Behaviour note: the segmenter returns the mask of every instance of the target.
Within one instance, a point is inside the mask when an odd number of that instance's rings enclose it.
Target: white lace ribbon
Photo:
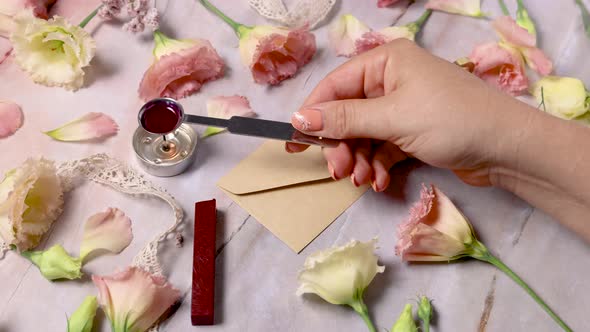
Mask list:
[[[158,244],[169,238],[174,239],[177,232],[177,228],[183,220],[184,214],[182,209],[173,196],[163,189],[156,186],[132,168],[117,160],[112,158],[105,154],[97,154],[87,158],[63,163],[57,168],[64,192],[71,191],[83,180],[88,180],[106,186],[123,193],[133,195],[146,195],[159,198],[169,204],[174,213],[174,221],[169,228],[154,238],[133,258],[132,265],[139,267],[155,275],[162,276],[162,269],[158,259]],[[0,259],[4,254],[10,248],[4,243],[0,242]]]
[[[255,9],[261,16],[278,22],[287,27],[300,27],[309,24],[310,29],[315,28],[320,22],[326,18],[336,2],[336,0],[299,0],[292,6],[291,10],[288,10],[282,0],[248,0],[251,7]]]

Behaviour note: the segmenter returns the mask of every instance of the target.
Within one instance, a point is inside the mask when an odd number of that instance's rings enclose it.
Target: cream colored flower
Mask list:
[[[587,113],[590,108],[590,104],[587,92],[583,82],[577,78],[568,77],[546,76],[537,81],[532,87],[531,92],[540,104],[544,99],[545,110],[554,115],[564,119],[573,119],[581,116]]]
[[[346,304],[351,305],[359,300],[365,290],[377,273],[382,273],[385,268],[378,265],[378,259],[374,252],[376,244],[376,239],[364,243],[354,240],[343,246],[332,248],[312,254],[306,259],[303,270],[299,276],[300,287],[297,291],[298,296],[307,293],[314,293],[333,304]]]
[[[63,193],[55,165],[51,161],[40,159],[29,159],[19,168],[8,172],[0,185],[0,237],[8,244],[15,245],[21,251],[32,249],[38,245],[42,236],[47,232],[52,224],[62,212],[63,202]]]
[[[55,17],[47,21],[35,17],[29,12],[23,12],[14,18],[15,26],[10,38],[13,44],[16,61],[21,67],[25,71],[30,75],[34,82],[48,86],[58,86],[70,90],[76,90],[83,86],[84,74],[83,68],[89,65],[95,54],[96,45],[94,40],[85,30],[68,22],[64,18]]]

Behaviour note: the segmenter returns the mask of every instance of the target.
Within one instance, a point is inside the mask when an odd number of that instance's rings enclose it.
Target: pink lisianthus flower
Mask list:
[[[413,41],[424,23],[431,13],[428,9],[418,20],[402,26],[390,26],[377,31],[373,31],[367,26],[352,15],[348,14],[342,16],[330,26],[328,35],[331,47],[335,51],[338,56],[344,56],[349,57],[363,53],[381,45],[400,38],[405,38]]]
[[[377,6],[380,8],[382,8],[390,6],[394,4],[400,0],[378,0]]]
[[[93,281],[99,292],[99,303],[109,320],[114,332],[134,331],[141,332],[148,330],[171,306],[180,299],[180,291],[176,289],[160,276],[155,276],[137,267],[130,267],[111,276],[92,276]]]
[[[547,75],[551,73],[553,65],[551,61],[543,52],[543,51],[536,47],[536,36],[523,27],[519,26],[515,20],[508,16],[502,16],[493,21],[493,26],[503,42],[518,50],[521,53],[529,67],[542,75]]]
[[[204,83],[224,76],[224,62],[210,43],[206,40],[201,39],[187,40],[173,40],[157,30],[154,32],[155,44],[154,53],[155,61],[145,73],[139,87],[139,97],[145,101],[160,97],[168,97],[176,99],[183,98],[199,90]]]
[[[239,50],[242,63],[249,68],[256,83],[262,84],[277,85],[282,81],[294,76],[300,68],[310,62],[317,50],[315,37],[306,26],[296,29],[268,26],[247,26],[234,21],[207,0],[200,0],[201,4],[229,25],[234,31],[239,39]]]
[[[395,249],[396,255],[401,256],[404,261],[448,261],[471,255],[471,245],[478,243],[470,224],[448,197],[435,187],[428,188],[423,186],[420,199],[411,209],[409,219],[398,227],[398,235],[399,239]]]
[[[316,45],[315,36],[308,31],[307,27],[291,30],[284,28],[265,26],[256,26],[252,28],[243,27],[240,31],[240,39],[239,46],[242,63],[250,68],[255,83],[264,84],[277,85],[282,81],[295,75],[298,70],[305,65],[310,62],[316,51]]]
[[[0,100],[0,139],[8,137],[12,135],[22,126],[23,122],[23,113],[19,105],[13,102]]]
[[[469,56],[469,60],[473,63],[472,73],[501,90],[514,96],[519,95],[526,91],[529,85],[529,81],[526,75],[524,61],[519,51],[512,47],[502,43],[491,42],[476,47]]]

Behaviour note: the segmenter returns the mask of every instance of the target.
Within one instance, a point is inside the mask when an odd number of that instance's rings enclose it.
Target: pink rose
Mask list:
[[[377,6],[380,8],[388,7],[389,6],[394,4],[400,0],[378,0]]]
[[[155,45],[154,51],[155,61],[145,73],[139,87],[139,97],[145,101],[160,97],[168,97],[176,99],[183,98],[199,90],[204,83],[222,77],[224,73],[224,62],[209,42],[201,39],[191,40],[175,40],[167,37],[158,31],[154,31]]]
[[[261,84],[266,84],[275,85],[295,75],[300,68],[310,62],[316,51],[316,47],[315,36],[305,27],[293,30],[268,26],[256,26],[252,28],[245,28],[240,36],[240,40],[239,45],[242,62],[250,68],[255,82]]]
[[[468,59],[474,64],[473,73],[487,82],[512,95],[519,95],[528,89],[528,79],[525,72],[524,63],[522,56],[516,49],[510,46],[491,42],[475,47]]]
[[[526,29],[518,25],[515,20],[508,16],[502,16],[492,22],[494,28],[504,43],[505,43],[516,49],[521,53],[529,67],[542,75],[547,75],[551,73],[552,69],[552,63],[544,53],[540,49],[536,47],[536,37]]]

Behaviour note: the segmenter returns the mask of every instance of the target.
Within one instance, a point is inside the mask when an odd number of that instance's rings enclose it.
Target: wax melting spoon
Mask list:
[[[233,134],[266,138],[303,144],[317,145],[325,147],[334,147],[339,144],[339,140],[307,135],[295,129],[290,123],[259,119],[234,116],[229,119],[224,119],[188,114],[184,113],[182,105],[173,99],[167,98],[158,98],[147,102],[141,109],[138,116],[140,125],[147,131],[154,134],[160,134],[164,136],[175,131],[182,123],[188,123],[223,128]]]

